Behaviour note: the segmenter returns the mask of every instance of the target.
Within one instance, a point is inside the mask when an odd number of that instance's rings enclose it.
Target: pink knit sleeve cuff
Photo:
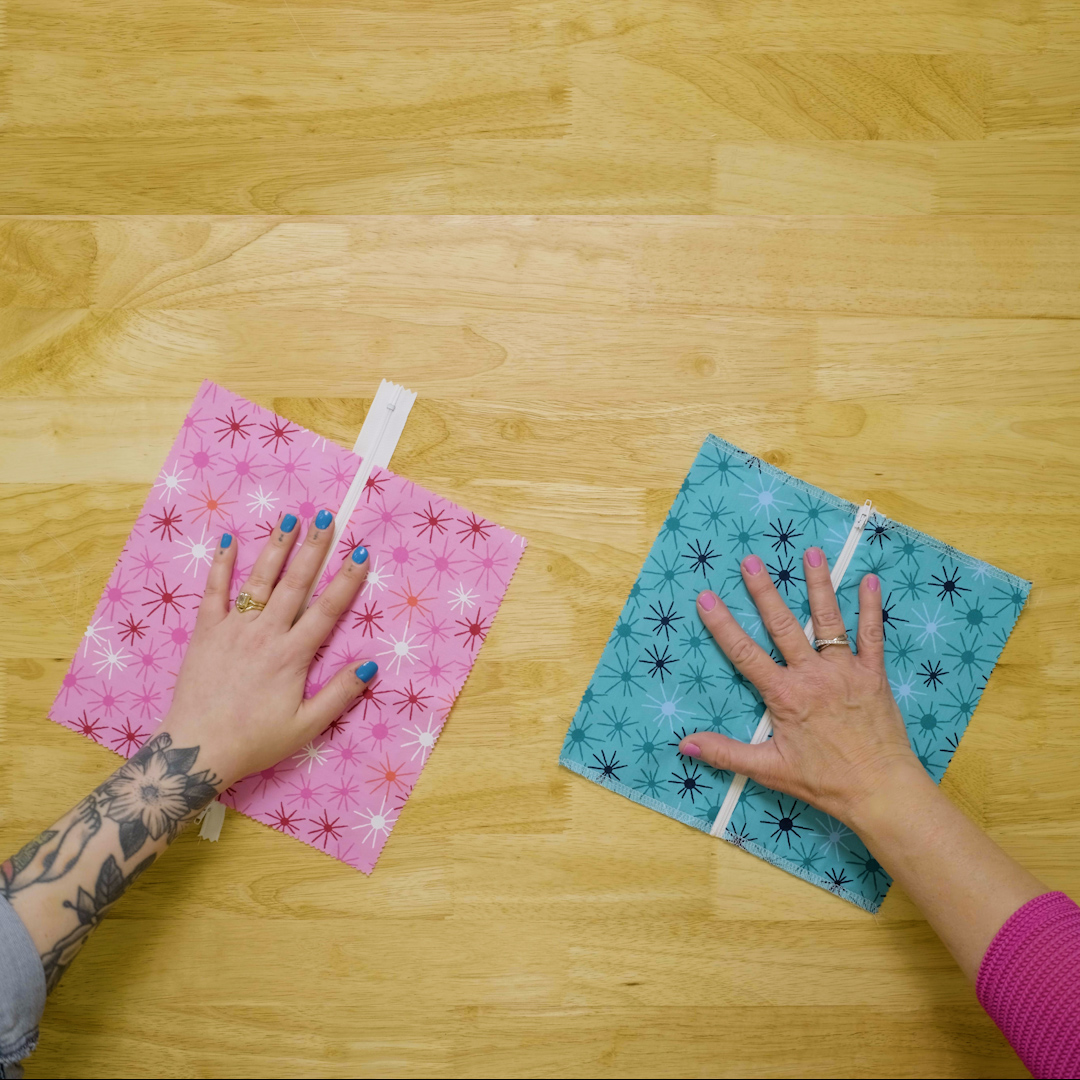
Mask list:
[[[1080,908],[1063,893],[1053,892],[1036,897],[1014,912],[994,937],[982,960],[976,986],[978,999],[1035,1078],[1080,1078]]]

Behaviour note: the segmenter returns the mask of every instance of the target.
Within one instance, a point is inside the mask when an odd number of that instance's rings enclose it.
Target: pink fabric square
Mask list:
[[[381,671],[358,704],[293,757],[233,785],[221,798],[228,806],[370,873],[471,669],[523,551],[525,539],[386,470],[375,469],[343,534],[320,588],[358,543],[368,547],[372,563],[364,588],[317,655],[306,690],[311,695],[341,667],[374,656]],[[232,588],[234,599],[264,539],[284,511],[296,514],[306,523],[323,507],[336,510],[360,464],[358,455],[212,383],[203,383],[129,537],[49,714],[52,719],[128,757],[155,732],[167,710],[220,533],[232,533],[240,544]]]

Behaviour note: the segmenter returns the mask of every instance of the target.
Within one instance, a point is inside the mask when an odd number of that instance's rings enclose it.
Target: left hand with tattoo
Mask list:
[[[169,712],[154,737],[103,783],[60,820],[0,866],[0,888],[26,926],[43,960],[47,986],[51,990],[107,910],[189,821],[225,787],[284,758],[317,735],[359,698],[378,670],[373,660],[342,670],[308,700],[303,695],[307,673],[316,652],[361,589],[369,564],[367,551],[359,546],[305,611],[302,607],[333,537],[333,515],[322,510],[289,565],[285,565],[297,537],[297,517],[287,513],[268,538],[241,590],[252,599],[243,611],[230,604],[230,585],[238,544],[227,534],[222,537],[211,567],[193,635],[182,665]]]

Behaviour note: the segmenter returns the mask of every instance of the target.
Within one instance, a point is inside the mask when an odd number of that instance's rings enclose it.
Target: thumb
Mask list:
[[[322,731],[357,701],[377,674],[378,664],[369,660],[355,667],[350,666],[341,670],[315,694],[302,702],[298,711],[298,716],[303,727],[313,737]]]
[[[679,753],[700,760],[711,767],[745,775],[767,787],[776,787],[777,751],[771,740],[760,744],[745,743],[714,732],[701,732],[685,736],[679,743]]]

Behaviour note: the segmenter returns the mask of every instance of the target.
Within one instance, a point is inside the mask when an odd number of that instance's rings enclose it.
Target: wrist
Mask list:
[[[870,838],[910,817],[917,808],[940,796],[940,790],[913,755],[910,760],[902,759],[889,763],[866,790],[850,801],[842,819],[869,845]]]

